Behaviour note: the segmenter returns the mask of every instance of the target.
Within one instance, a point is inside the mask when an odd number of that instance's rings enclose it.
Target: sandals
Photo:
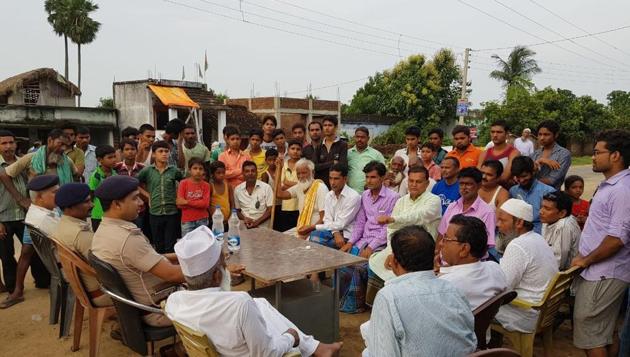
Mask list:
[[[24,302],[24,297],[17,297],[19,298],[11,299],[7,298],[1,302],[0,303],[0,309],[5,309],[22,302]]]

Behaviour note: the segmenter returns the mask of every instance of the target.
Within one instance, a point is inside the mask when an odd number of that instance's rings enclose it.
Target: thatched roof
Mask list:
[[[52,68],[39,68],[10,77],[0,82],[0,96],[4,96],[23,88],[24,84],[29,82],[47,79],[52,79],[70,91],[72,95],[79,95],[80,92],[78,87],[66,79],[60,74]]]

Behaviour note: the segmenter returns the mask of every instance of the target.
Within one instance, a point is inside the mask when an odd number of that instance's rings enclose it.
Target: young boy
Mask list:
[[[131,176],[136,178],[138,174],[145,166],[141,163],[136,161],[137,151],[137,142],[128,138],[124,138],[120,143],[119,147],[121,155],[121,161],[116,164],[114,168],[117,174]]]
[[[419,139],[421,135],[421,129],[416,126],[411,126],[405,130],[405,137],[406,147],[395,152],[394,156],[398,156],[402,158],[406,166],[404,172],[406,175],[409,166],[420,161],[420,156]]]
[[[275,186],[276,178],[275,176],[277,167],[276,165],[276,161],[278,157],[278,153],[276,149],[268,149],[265,153],[265,160],[267,165],[267,169],[261,177],[261,181],[262,181],[270,185],[273,189]]]
[[[227,222],[231,213],[231,210],[234,206],[234,202],[233,189],[229,186],[225,180],[225,171],[226,171],[224,163],[220,161],[215,161],[210,166],[211,189],[210,214],[214,214],[214,210],[217,206],[221,206],[221,211],[224,217],[224,227],[227,233]]]
[[[301,157],[302,149],[302,142],[295,140],[289,140],[288,159],[282,168],[281,175],[281,181],[280,186],[282,191],[286,191],[291,187],[296,185],[298,181],[295,165]],[[286,231],[296,226],[299,213],[298,201],[296,197],[288,200],[283,200],[280,211],[276,210],[273,229],[282,232]]]
[[[188,172],[190,177],[182,181],[178,186],[176,204],[182,210],[181,219],[181,228],[183,236],[200,226],[205,225],[207,226],[209,222],[209,213],[208,208],[210,204],[211,189],[209,183],[203,180],[205,173],[204,162],[201,158],[193,157],[188,160]]]
[[[251,129],[249,136],[249,149],[245,151],[251,158],[252,161],[256,163],[258,172],[258,179],[262,178],[262,174],[267,170],[267,164],[265,158],[265,150],[262,149],[260,145],[261,144],[263,135],[262,130],[258,129]]]
[[[227,126],[224,131],[227,141],[228,149],[219,155],[219,160],[225,164],[226,169],[225,178],[228,184],[232,189],[244,181],[242,173],[242,164],[246,161],[251,161],[251,157],[240,149],[241,143],[241,139],[239,130],[231,126]]]
[[[98,198],[94,197],[94,191],[100,186],[101,182],[108,177],[116,174],[114,168],[117,160],[116,155],[116,151],[111,145],[104,145],[96,147],[95,154],[98,164],[97,168],[90,177],[88,183],[93,199],[94,206],[91,212],[91,218],[93,231],[96,231],[101,221],[103,214],[103,209]]]
[[[292,126],[292,138],[301,142],[303,149],[307,144],[308,146],[308,142],[306,139],[306,129],[305,125],[299,122]]]
[[[273,137],[273,142],[274,142],[276,146],[276,150],[278,151],[279,157],[286,159],[287,148],[286,137],[283,129],[275,129],[272,135]]]
[[[430,178],[438,182],[441,178],[441,170],[439,166],[435,163],[434,159],[437,154],[437,148],[433,144],[426,142],[421,147],[421,152],[420,156],[422,165],[428,170]]]
[[[141,184],[141,193],[147,197],[150,204],[149,210],[150,218],[150,226],[152,234],[153,244],[159,254],[172,253],[177,238],[179,238],[180,223],[176,201],[176,188],[177,182],[183,179],[183,175],[181,171],[174,166],[168,164],[170,152],[170,148],[169,144],[163,141],[157,141],[151,146],[153,163],[141,170],[137,177]]]
[[[263,136],[261,145],[262,149],[267,150],[271,148],[277,149],[273,139],[273,133],[277,126],[277,121],[275,117],[271,115],[263,117],[262,126]]]

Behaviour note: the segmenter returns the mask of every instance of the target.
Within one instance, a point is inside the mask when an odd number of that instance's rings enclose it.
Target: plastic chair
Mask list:
[[[75,296],[69,287],[68,283],[62,274],[55,255],[55,245],[52,239],[36,228],[27,224],[30,236],[33,242],[33,246],[51,276],[51,282],[49,291],[50,297],[50,307],[49,324],[55,324],[60,323],[59,333],[59,337],[68,336],[70,327],[72,320],[72,313],[74,308]]]
[[[475,322],[475,332],[477,339],[477,349],[484,350],[487,348],[486,333],[490,324],[499,310],[501,306],[509,303],[516,298],[517,294],[515,291],[505,291],[490,299],[473,311]]]
[[[542,300],[538,303],[533,303],[518,299],[514,299],[511,303],[513,306],[525,309],[534,309],[539,310],[539,315],[536,327],[535,332],[531,333],[525,333],[517,331],[506,331],[500,324],[494,323],[491,325],[491,329],[503,335],[510,340],[515,349],[524,357],[533,357],[533,352],[534,338],[537,333],[543,333],[544,356],[552,356],[552,351],[553,325],[559,308],[566,298],[569,290],[575,277],[582,270],[578,267],[573,267],[567,270],[557,273],[555,277],[549,283]]]
[[[96,278],[96,273],[92,267],[74,252],[66,247],[61,242],[55,242],[64,273],[76,297],[75,308],[74,321],[73,344],[71,348],[73,352],[79,349],[83,323],[83,319],[84,311],[87,310],[89,315],[89,357],[98,356],[100,341],[100,336],[104,320],[109,317],[115,315],[115,310],[113,306],[103,307],[98,307],[93,304],[85,287],[81,279],[80,273],[92,276]]]
[[[505,348],[492,348],[494,349],[489,349],[475,352],[475,353],[468,355],[468,357],[520,357],[520,354],[513,350]]]
[[[112,298],[117,314],[121,332],[123,343],[135,352],[144,356],[154,354],[154,342],[168,338],[174,338],[177,334],[173,326],[157,327],[147,325],[142,319],[142,315],[146,313],[156,313],[163,314],[162,310],[154,307],[138,303],[134,300],[124,282],[117,271],[109,264],[101,260],[91,252],[88,254],[88,260],[96,272],[98,279],[101,284],[101,289]]]

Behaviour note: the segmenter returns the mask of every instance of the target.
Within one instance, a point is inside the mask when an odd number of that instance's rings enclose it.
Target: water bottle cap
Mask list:
[[[222,207],[220,205],[216,205],[216,209],[220,209]]]
[[[237,212],[237,210],[238,209],[234,208],[233,207],[232,212]]]

